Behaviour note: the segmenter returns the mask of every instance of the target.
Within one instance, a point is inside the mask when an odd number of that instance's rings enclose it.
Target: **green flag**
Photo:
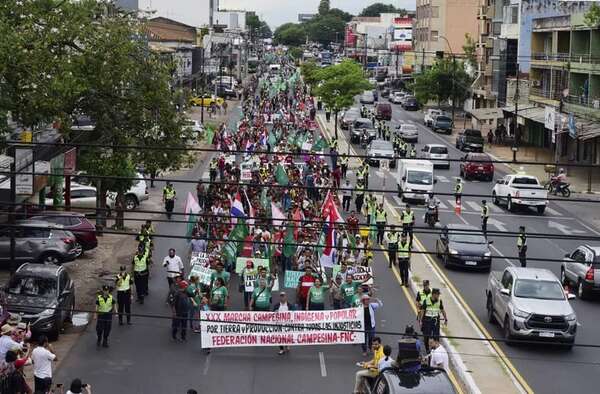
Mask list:
[[[276,169],[275,172],[275,178],[278,184],[282,186],[286,186],[289,184],[289,180],[287,174],[285,170],[281,164],[278,164]]]
[[[205,137],[205,141],[209,144],[212,144],[213,142],[214,134],[214,130],[212,126],[208,125],[206,127]]]
[[[260,203],[263,208],[263,209],[268,210],[266,209],[270,208],[270,201],[267,195],[267,188],[262,188],[260,199]]]
[[[296,139],[295,143],[297,147],[301,148],[306,141],[308,140],[308,136],[306,133],[302,133]]]
[[[274,131],[270,131],[269,134],[267,142],[271,147],[275,146],[278,140],[276,136],[273,132]]]
[[[243,240],[248,236],[249,232],[248,226],[243,219],[238,219],[238,221],[228,237],[228,241],[223,248],[223,252],[226,257],[228,261],[235,261],[236,258],[239,252],[243,247]]]
[[[328,143],[327,142],[323,137],[319,137],[319,138],[315,143],[312,148],[313,151],[320,151],[324,150],[328,147]]]
[[[348,234],[348,244],[351,250],[355,250],[356,248],[356,237],[352,234]]]
[[[284,240],[283,251],[283,255],[288,258],[294,256],[296,249],[294,234],[294,226],[288,223],[287,230]]]

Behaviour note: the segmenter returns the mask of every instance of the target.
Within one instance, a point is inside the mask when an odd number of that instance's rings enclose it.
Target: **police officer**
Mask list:
[[[114,310],[114,301],[112,296],[110,293],[110,289],[106,284],[102,288],[102,292],[97,296],[96,303],[97,323],[96,327],[97,337],[97,346],[108,347],[108,339],[111,329],[112,321],[112,317]]]
[[[487,204],[486,200],[482,200],[482,209],[481,213],[482,223],[482,230],[483,234],[487,237],[487,224],[489,217],[489,207]]]
[[[394,135],[393,138],[393,143],[394,151],[398,156],[400,152],[401,139],[398,135]]]
[[[408,144],[401,138],[400,139],[400,155],[403,159],[404,158],[406,157],[407,149]]]
[[[217,158],[213,158],[210,163],[209,166],[209,175],[210,183],[214,183],[216,179],[217,176],[218,164]]]
[[[348,158],[345,154],[340,157],[340,165],[342,178],[345,179],[348,167]]]
[[[378,121],[377,122],[378,138],[380,139],[384,138],[384,131],[383,122],[380,120]]]
[[[423,303],[426,299],[431,297],[431,291],[430,284],[429,280],[425,279],[422,283],[422,289],[417,292],[416,301],[417,312],[419,312]]]
[[[519,233],[517,239],[517,244],[519,260],[521,265],[521,267],[526,267],[527,237],[524,226],[520,226],[519,229]]]
[[[417,154],[416,149],[414,144],[411,144],[409,151],[409,153],[408,157],[413,159],[417,157]]]
[[[440,330],[440,314],[444,318],[446,325],[448,322],[447,316],[440,298],[440,290],[433,287],[430,297],[425,299],[422,304],[419,313],[418,318],[423,336],[423,340],[425,343],[427,353],[429,353],[429,338],[438,339]]]
[[[176,196],[176,192],[173,186],[170,182],[167,182],[167,185],[164,187],[163,192],[163,201],[165,205],[165,209],[167,213],[168,218],[170,218],[174,207],[174,203]]]
[[[144,304],[144,298],[148,293],[148,279],[149,275],[148,266],[148,258],[149,250],[147,249],[138,248],[137,254],[133,257],[132,266],[133,264],[134,281],[136,289],[137,300],[140,304]]]
[[[356,196],[355,201],[356,211],[360,213],[362,212],[362,207],[364,202],[364,198],[365,188],[362,180],[359,179],[357,183],[356,189],[355,192]]]
[[[396,264],[399,236],[397,231],[394,226],[390,231],[388,231],[386,235],[387,239],[387,245],[389,261],[389,268]]]
[[[400,241],[398,245],[398,256],[400,276],[403,286],[408,287],[408,280],[410,265],[411,242],[407,238],[407,233],[403,231]]]
[[[117,276],[116,280],[117,298],[117,306],[119,325],[123,325],[123,314],[126,314],[127,324],[130,325],[131,323],[131,286],[133,282],[131,275],[127,272],[125,266],[120,266],[120,272]]]
[[[333,137],[330,142],[329,147],[330,145],[330,151],[337,151],[338,145],[338,140],[334,137]]]
[[[383,206],[383,203],[380,203],[378,207],[376,208],[375,213],[375,218],[377,229],[377,241],[381,246],[383,243],[386,223],[387,221],[387,214]]]
[[[386,124],[385,127],[385,139],[388,141],[392,140],[391,139],[391,133],[389,124]]]
[[[463,184],[461,178],[456,178],[456,183],[454,188],[455,200],[455,201],[457,205],[460,204],[463,188]]]
[[[401,219],[403,227],[403,232],[409,235],[410,239],[410,244],[412,247],[413,237],[413,228],[415,221],[414,211],[412,211],[408,203],[405,208],[401,214]]]

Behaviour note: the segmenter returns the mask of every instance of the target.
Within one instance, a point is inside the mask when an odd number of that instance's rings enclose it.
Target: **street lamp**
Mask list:
[[[448,46],[449,49],[452,56],[452,121],[454,124],[455,111],[456,93],[455,89],[456,81],[456,58],[454,53],[448,40],[445,36],[441,35],[439,37],[444,39],[444,40]]]

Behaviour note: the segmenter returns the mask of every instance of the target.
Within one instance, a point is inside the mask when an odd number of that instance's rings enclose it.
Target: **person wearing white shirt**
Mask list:
[[[169,255],[164,258],[163,263],[163,267],[167,267],[167,277],[168,283],[170,288],[173,283],[175,278],[179,276],[183,277],[184,271],[184,266],[182,261],[180,257],[175,254],[175,249],[171,248],[169,251]]]
[[[48,339],[45,335],[41,335],[38,340],[39,345],[31,352],[31,359],[33,363],[33,372],[34,376],[35,392],[47,392],[50,390],[52,383],[52,361],[57,361],[57,358],[51,346],[48,341]]]
[[[22,349],[23,345],[22,343],[17,342],[12,339],[11,335],[16,328],[8,324],[6,324],[1,327],[0,348],[0,363],[4,362],[6,354],[9,350]]]
[[[430,338],[429,343],[431,351],[430,366],[445,369],[443,370],[449,371],[449,364],[448,355],[446,351],[443,346],[442,347],[437,339]]]
[[[381,358],[378,364],[378,371],[380,372],[387,368],[391,368],[394,364],[394,360],[391,356],[392,351],[392,347],[390,345],[386,345],[383,347],[383,351],[384,357]]]

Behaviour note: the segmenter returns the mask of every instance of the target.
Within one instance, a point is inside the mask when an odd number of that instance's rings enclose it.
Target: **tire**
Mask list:
[[[512,338],[513,340],[513,337],[510,332],[510,322],[508,316],[506,316],[504,320],[503,331],[505,342],[510,347],[513,343]]]
[[[577,297],[582,300],[585,300],[589,298],[589,296],[588,292],[585,288],[582,280],[580,279],[579,278],[577,285]]]
[[[537,210],[538,215],[543,215],[546,207],[544,206],[539,206],[538,205]]]
[[[77,249],[76,258],[80,258],[84,253],[83,247],[78,243],[76,243],[75,249]]]
[[[138,201],[136,196],[130,194],[125,196],[125,209],[129,211],[133,210],[134,209],[138,206]]]
[[[513,212],[515,207],[514,206],[513,202],[512,204],[512,199],[510,195],[507,198],[507,209],[509,212]]]
[[[487,299],[486,305],[488,322],[491,324],[492,324],[496,323],[496,319],[495,319],[493,307],[492,300],[491,296],[488,296]]]
[[[494,205],[499,205],[499,203],[500,203],[495,191],[494,191],[492,195],[492,201]]]
[[[52,252],[48,252],[50,253],[46,253],[40,257],[40,263],[43,264],[47,264],[60,265],[62,264],[62,260],[60,256],[56,253]]]
[[[488,182],[492,182],[493,180],[493,175],[491,175],[487,177],[486,180]]]
[[[72,323],[73,318],[74,314],[75,304],[75,298],[73,298],[68,315],[65,320],[71,323]]]
[[[561,189],[562,196],[566,198],[570,197],[571,193],[570,188],[566,187],[566,188]]]

